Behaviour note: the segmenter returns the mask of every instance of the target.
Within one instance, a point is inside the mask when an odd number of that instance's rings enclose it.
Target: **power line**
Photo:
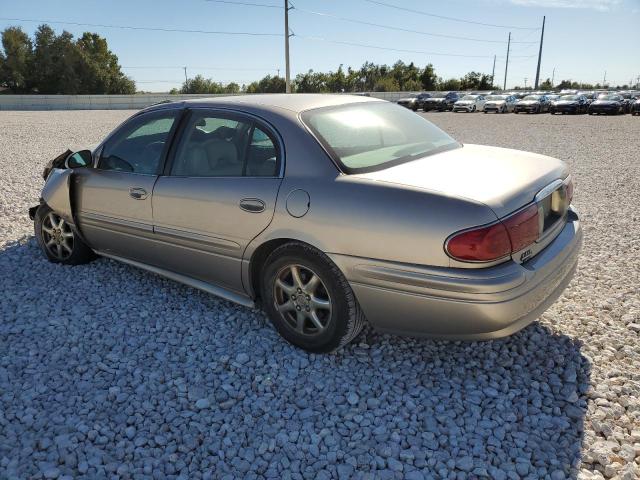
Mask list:
[[[436,37],[454,39],[468,41],[504,44],[504,40],[491,40],[451,35],[434,33],[410,29],[394,26],[381,24],[349,18],[327,13],[308,10],[294,7],[294,11],[297,11],[313,15],[336,19],[347,22],[365,25],[380,28],[417,34]],[[531,44],[535,44],[538,42],[528,42],[521,41],[511,43]]]
[[[157,80],[135,80],[136,83],[170,83],[181,84],[185,81],[181,79],[179,80],[164,80],[161,79]],[[216,83],[248,83],[254,80],[215,80]],[[192,80],[194,79],[189,79]]]
[[[215,3],[227,4],[239,6],[254,6],[258,7],[271,8],[282,9],[283,7],[279,5],[267,4],[247,2],[241,1],[219,0],[206,0],[204,1]]]
[[[506,25],[493,24],[474,21],[440,15],[404,7],[376,0],[364,0],[366,2],[412,13],[441,19],[451,21],[470,24],[480,25],[489,27],[504,28],[527,30],[538,30],[538,27],[526,27]]]
[[[352,42],[327,39],[322,37],[298,35],[296,33],[295,37],[308,40],[319,41],[336,44],[383,50],[408,53],[415,53],[428,55],[457,57],[468,58],[493,58],[493,55],[477,55],[457,54],[445,52],[437,52],[417,50],[403,49],[388,47]],[[526,58],[531,58],[536,56],[534,55],[523,57]],[[502,58],[500,55],[498,58]]]
[[[98,24],[62,21],[27,19],[0,17],[0,20],[7,21],[13,21],[39,23],[55,24],[81,26],[134,30],[169,32],[206,34],[225,35],[230,35],[239,36],[243,35],[248,36],[268,36],[281,37],[283,34],[273,33],[243,32],[215,31],[203,30],[178,29],[157,27],[125,26],[121,25]]]
[[[250,68],[238,67],[240,68],[232,67],[208,67],[190,66],[186,66],[190,69],[199,70],[209,70],[232,71],[274,71],[278,69],[271,67],[269,68]],[[183,69],[185,66],[123,66],[120,68],[131,69]]]

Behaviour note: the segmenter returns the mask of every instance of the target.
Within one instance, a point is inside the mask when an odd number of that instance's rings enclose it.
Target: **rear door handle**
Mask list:
[[[252,213],[259,213],[264,211],[266,207],[265,202],[259,199],[255,198],[246,198],[241,200],[239,205],[242,210]]]
[[[129,189],[129,193],[130,197],[131,197],[138,200],[143,200],[147,198],[148,194],[148,192],[144,189],[140,187],[130,187]]]

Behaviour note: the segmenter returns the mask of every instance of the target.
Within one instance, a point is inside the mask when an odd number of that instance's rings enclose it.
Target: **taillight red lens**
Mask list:
[[[539,235],[538,206],[534,204],[523,210],[502,221],[508,232],[511,243],[511,252],[517,252],[536,241]]]
[[[505,256],[511,254],[511,246],[508,234],[505,227],[501,222],[493,225],[463,232],[450,238],[446,246],[447,252],[454,258],[465,261],[491,261]]]
[[[512,254],[535,242],[539,236],[539,219],[538,208],[537,204],[532,205],[513,215],[493,225],[465,231],[455,235],[449,239],[446,245],[446,251],[453,258],[463,261],[492,261]]]

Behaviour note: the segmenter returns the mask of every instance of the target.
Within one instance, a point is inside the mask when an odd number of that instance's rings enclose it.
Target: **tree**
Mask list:
[[[294,80],[295,91],[301,93],[321,93],[330,91],[327,85],[327,79],[325,74],[310,70],[306,73],[297,75],[295,81]]]
[[[2,34],[4,52],[0,59],[0,83],[8,87],[14,93],[77,94],[135,94],[135,83],[123,74],[119,65],[117,56],[110,51],[105,39],[94,33],[85,33],[76,41],[71,33],[64,31],[58,36],[49,25],[40,25],[34,34],[34,43],[20,28],[8,27]]]
[[[399,86],[397,82],[394,78],[390,77],[383,77],[376,82],[374,86],[373,91],[382,92],[392,92],[400,90]]]
[[[30,85],[30,78],[33,53],[32,44],[27,34],[19,27],[9,27],[2,32],[2,45],[4,53],[0,52],[0,85],[4,86],[16,93],[28,92]]]
[[[438,86],[439,88],[437,89],[444,91],[452,91],[459,90],[461,89],[460,84],[461,84],[460,80],[455,78],[453,78],[443,81],[441,78]]]
[[[545,81],[540,84],[540,89],[544,91],[554,90],[553,89],[555,88],[553,86],[550,78],[547,78]]]
[[[254,82],[247,86],[246,93],[284,93],[286,89],[286,82],[284,78],[277,76],[268,75],[258,81]]]
[[[421,83],[424,90],[433,91],[437,89],[438,78],[435,72],[433,65],[430,62],[422,71],[419,78]]]
[[[117,56],[108,49],[107,40],[94,33],[85,32],[77,42],[77,46],[84,61],[84,67],[80,74],[84,77],[82,82],[85,88],[91,91],[95,91],[104,92],[110,94],[120,94],[135,93],[135,83],[124,75],[119,65]]]
[[[468,73],[460,79],[460,89],[465,90],[489,90],[493,88],[491,76],[477,72],[472,71]]]

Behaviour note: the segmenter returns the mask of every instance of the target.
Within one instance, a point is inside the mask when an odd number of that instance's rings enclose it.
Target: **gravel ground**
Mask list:
[[[131,112],[0,112],[0,344],[0,478],[312,478],[493,478],[618,478],[629,480],[640,477],[640,443],[640,292],[640,167],[638,162],[640,118],[620,117],[498,115],[431,113],[425,115],[462,141],[518,148],[556,156],[570,163],[577,185],[575,200],[584,220],[585,244],[577,276],[564,295],[542,318],[521,332],[505,340],[469,343],[404,339],[367,331],[353,344],[333,355],[310,355],[291,347],[278,337],[262,313],[237,306],[105,258],[77,268],[49,264],[37,249],[26,210],[38,200],[43,163],[71,143],[95,143]]]

